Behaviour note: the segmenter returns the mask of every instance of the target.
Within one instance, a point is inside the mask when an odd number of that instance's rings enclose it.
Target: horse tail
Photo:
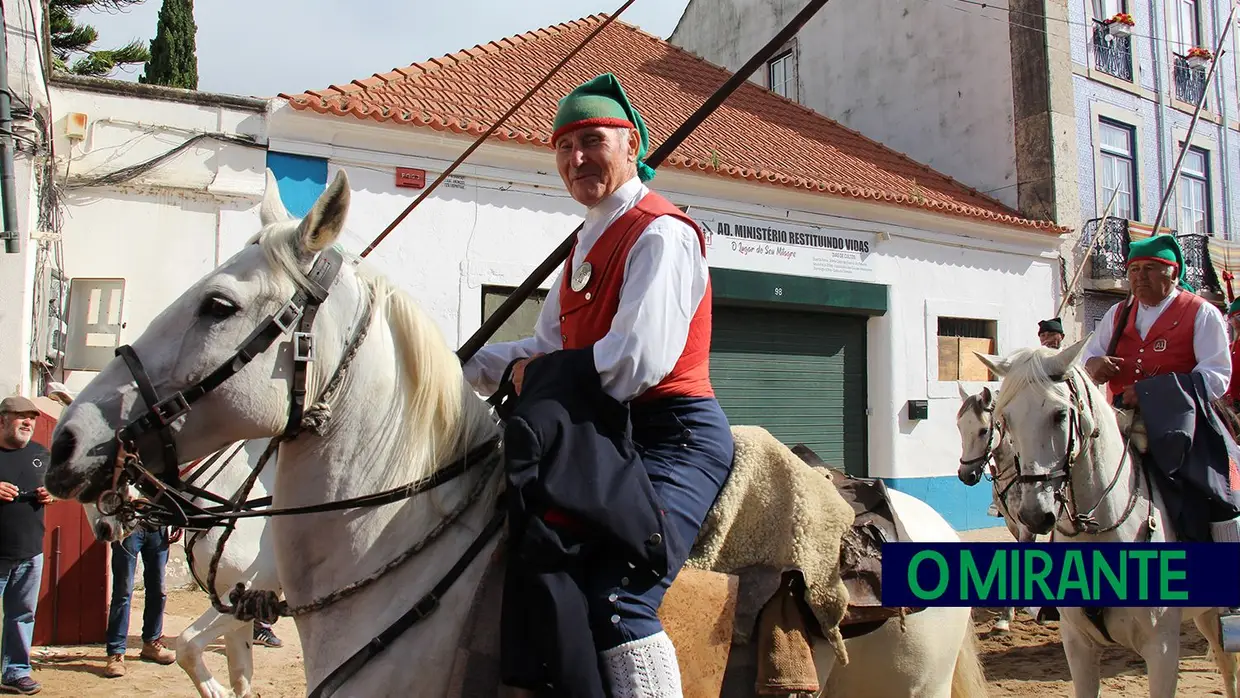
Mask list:
[[[951,684],[951,698],[985,698],[988,694],[988,687],[983,668],[978,655],[977,639],[971,621],[957,656]]]

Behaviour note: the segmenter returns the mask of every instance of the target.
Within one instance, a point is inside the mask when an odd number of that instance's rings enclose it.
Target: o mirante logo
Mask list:
[[[1216,607],[1240,605],[1240,544],[1226,543],[1085,544],[1071,543],[889,543],[883,547],[883,605],[888,606],[1059,606],[1197,606]]]

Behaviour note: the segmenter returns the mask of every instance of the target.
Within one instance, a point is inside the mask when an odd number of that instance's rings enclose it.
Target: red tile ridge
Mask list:
[[[1000,201],[798,103],[746,82],[721,108],[755,113],[760,120],[787,119],[778,107],[796,109],[799,117],[826,122],[853,140],[818,140],[826,150],[839,154],[818,162],[816,174],[789,174],[772,168],[792,165],[778,159],[753,168],[723,162],[712,147],[710,157],[674,153],[664,162],[674,167],[781,186],[893,203],[907,207],[934,210],[1061,234],[1072,231],[1053,222],[1026,219]],[[494,108],[492,96],[482,97],[471,91],[477,86],[471,79],[457,84],[434,77],[435,73],[530,43],[551,39],[565,32],[597,25],[607,16],[593,15],[496,40],[347,84],[295,95],[279,93],[295,109],[373,120],[422,125],[443,132],[479,135],[491,127],[485,109]],[[411,79],[440,96],[408,103],[410,92],[394,86],[378,95],[401,95],[398,105],[365,103],[360,93],[406,79]],[[519,127],[507,126],[496,131],[495,139],[550,148],[550,134],[546,128],[526,124]],[[625,22],[617,21],[612,24],[713,72],[732,72]],[[865,187],[822,178],[861,178]],[[456,113],[438,113],[453,96],[468,97],[445,106]],[[913,172],[921,173],[930,188],[924,189]],[[724,137],[746,135],[726,129]],[[956,201],[967,193],[971,203]],[[798,130],[804,123],[787,127]],[[769,100],[768,105],[753,100]]]

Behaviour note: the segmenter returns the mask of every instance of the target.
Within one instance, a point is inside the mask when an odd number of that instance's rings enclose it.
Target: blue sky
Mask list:
[[[431,0],[200,0],[195,3],[200,90],[262,96],[326,87],[500,38],[590,14],[615,12],[623,0],[451,0],[447,2]],[[135,38],[146,41],[154,37],[161,0],[147,0],[144,4],[120,13],[79,12],[79,20],[99,29],[99,49],[120,46]],[[665,39],[673,30],[689,0],[638,0],[619,19]],[[141,65],[127,72],[118,72],[112,77],[136,81]]]

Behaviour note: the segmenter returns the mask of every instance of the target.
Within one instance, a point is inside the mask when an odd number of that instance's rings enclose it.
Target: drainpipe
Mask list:
[[[3,227],[0,234],[4,239],[6,253],[12,254],[21,253],[21,240],[18,232],[15,193],[14,160],[14,141],[13,136],[7,48],[7,23],[4,16],[4,6],[0,3],[0,213],[3,219]]]
[[[1223,239],[1232,239],[1232,225],[1230,213],[1229,176],[1232,162],[1228,139],[1229,131],[1227,81],[1221,72],[1217,87],[1217,99],[1220,106],[1221,134],[1220,180],[1221,186],[1222,221],[1224,222]],[[1219,9],[1217,5],[1212,4],[1214,36],[1221,36]],[[1214,60],[1220,60],[1222,56],[1215,56]]]

